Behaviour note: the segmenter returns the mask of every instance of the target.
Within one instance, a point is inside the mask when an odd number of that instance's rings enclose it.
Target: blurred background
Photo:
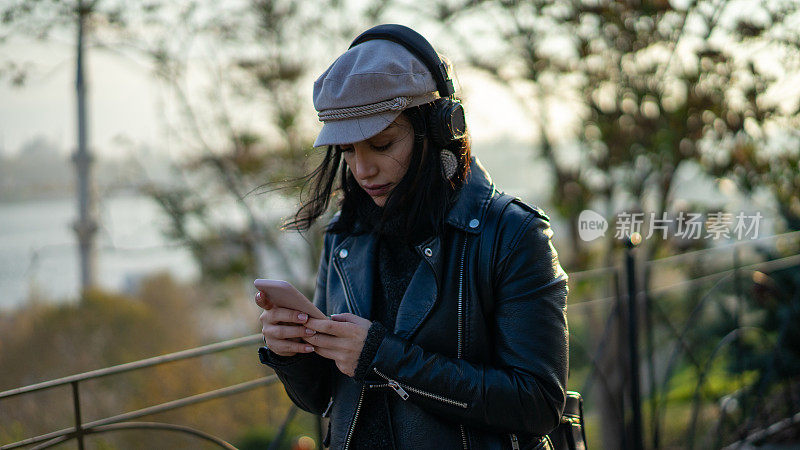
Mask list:
[[[312,82],[361,31],[380,23],[402,23],[418,30],[453,64],[459,93],[465,104],[473,149],[500,188],[544,209],[550,215],[561,263],[569,274],[570,389],[583,393],[588,445],[593,448],[788,448],[800,445],[800,307],[800,3],[793,0],[554,1],[404,0],[233,1],[1,0],[0,5],[0,448],[51,446],[69,448],[218,448],[210,435],[240,448],[319,448],[324,424],[294,407],[256,356],[260,328],[251,280],[261,277],[286,279],[312,297],[322,234],[319,224],[303,235],[279,229],[304,197],[302,177],[315,167],[321,155],[310,147],[320,126],[311,102]],[[606,220],[605,232],[590,239],[581,233],[585,209]],[[67,379],[60,378],[137,361],[141,367]],[[621,229],[619,217],[642,213],[641,229]],[[684,234],[689,216],[695,214],[703,232]],[[737,232],[737,217],[750,218],[748,232]],[[190,349],[195,352],[156,360],[146,359]]]

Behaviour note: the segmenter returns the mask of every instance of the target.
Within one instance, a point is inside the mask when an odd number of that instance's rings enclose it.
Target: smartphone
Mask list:
[[[310,317],[320,319],[328,319],[328,317],[323,313],[306,297],[292,285],[288,281],[265,279],[256,279],[254,282],[255,287],[264,293],[272,304],[285,308],[300,311],[306,313]]]

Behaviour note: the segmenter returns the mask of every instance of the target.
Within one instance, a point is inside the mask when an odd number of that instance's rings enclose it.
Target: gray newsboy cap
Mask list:
[[[370,40],[357,45],[342,54],[314,83],[313,101],[320,120],[324,125],[314,144],[315,147],[352,143],[368,139],[385,129],[406,108],[431,102],[439,97],[434,79],[424,64],[400,44],[385,40]]]

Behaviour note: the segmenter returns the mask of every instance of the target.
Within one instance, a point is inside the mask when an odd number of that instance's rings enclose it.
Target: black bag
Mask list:
[[[551,448],[557,450],[586,450],[586,444],[583,416],[582,397],[578,392],[567,391],[566,404],[559,425],[549,434],[543,437],[542,441],[537,448]],[[485,261],[485,255],[489,255],[491,263],[487,265],[479,264],[478,275],[480,281],[481,297],[481,302],[488,302],[492,297],[492,287],[491,270],[484,269],[494,266],[496,242],[500,219],[505,209],[516,198],[501,192],[500,195],[491,199],[484,221],[484,230],[481,234],[478,261]],[[543,217],[548,218],[543,212],[538,211]],[[483,239],[490,236],[492,239]]]

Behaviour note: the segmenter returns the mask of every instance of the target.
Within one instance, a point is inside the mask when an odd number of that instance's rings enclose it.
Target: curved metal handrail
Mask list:
[[[701,395],[701,390],[706,380],[706,375],[711,369],[712,364],[721,350],[740,336],[743,331],[760,331],[763,335],[763,330],[758,328],[745,326],[737,328],[728,333],[719,341],[706,361],[704,368],[698,375],[698,379],[695,388],[689,432],[687,438],[687,445],[689,449],[693,449],[699,410],[699,406]]]
[[[758,445],[770,437],[783,432],[788,429],[797,425],[800,421],[800,411],[792,416],[779,421],[764,429],[756,431],[748,436],[744,439],[733,443],[723,448],[723,450],[733,450],[745,448],[751,448],[755,445]]]
[[[187,406],[201,402],[231,395],[274,383],[279,379],[275,374],[262,378],[188,397],[152,406],[87,423],[81,424],[81,430],[85,430],[118,423]],[[69,435],[74,435],[78,433],[77,427],[70,427],[64,429],[0,446],[0,450],[9,450],[39,443]]]
[[[716,282],[703,296],[694,307],[686,321],[683,328],[678,336],[676,336],[676,341],[666,366],[658,401],[659,408],[656,409],[656,418],[653,420],[662,420],[660,408],[666,408],[666,396],[668,388],[668,384],[671,378],[673,368],[677,361],[677,359],[681,352],[681,344],[690,328],[693,324],[694,320],[701,310],[709,296],[728,276],[727,275]],[[659,427],[665,424],[659,422]]]
[[[73,383],[131,371],[163,364],[169,362],[201,356],[247,345],[259,343],[263,338],[261,334],[252,335],[216,343],[146,359],[64,377],[57,379],[0,392],[0,399],[7,398],[36,391]]]
[[[665,369],[660,391],[658,403],[661,407],[665,407],[666,403],[666,396],[668,384],[671,378],[671,374],[673,369],[681,352],[680,345],[700,312],[706,306],[711,294],[725,281],[734,274],[735,270],[724,271],[712,275],[716,276],[724,274],[703,296],[698,302],[692,310],[684,325],[679,335],[676,336],[676,341]],[[763,268],[764,265],[771,266],[776,265],[771,263],[784,263],[791,260],[797,259],[800,255],[793,256],[754,264],[738,268],[739,271],[750,270],[757,268]],[[663,420],[660,409],[655,420]],[[659,422],[659,427],[664,423]],[[706,279],[711,276],[701,278]]]
[[[169,431],[185,433],[210,442],[224,449],[231,450],[237,450],[235,446],[220,438],[196,429],[182,425],[153,422],[128,422],[105,425],[84,429],[83,435],[98,434],[112,431],[144,429],[152,430]],[[77,437],[75,432],[70,434],[56,438],[32,448],[31,450],[39,450],[49,448]]]
[[[195,395],[86,423],[82,423],[80,417],[80,404],[77,387],[80,382],[155,366],[170,362],[192,358],[231,349],[260,343],[263,339],[260,333],[252,335],[146,359],[74,375],[5,391],[0,393],[0,400],[37,391],[53,388],[69,384],[73,389],[73,401],[75,405],[76,426],[74,426],[0,446],[0,450],[8,450],[57,440],[61,442],[74,438],[80,439],[91,430],[182,407],[209,400],[231,395],[274,383],[278,380],[276,374]]]

